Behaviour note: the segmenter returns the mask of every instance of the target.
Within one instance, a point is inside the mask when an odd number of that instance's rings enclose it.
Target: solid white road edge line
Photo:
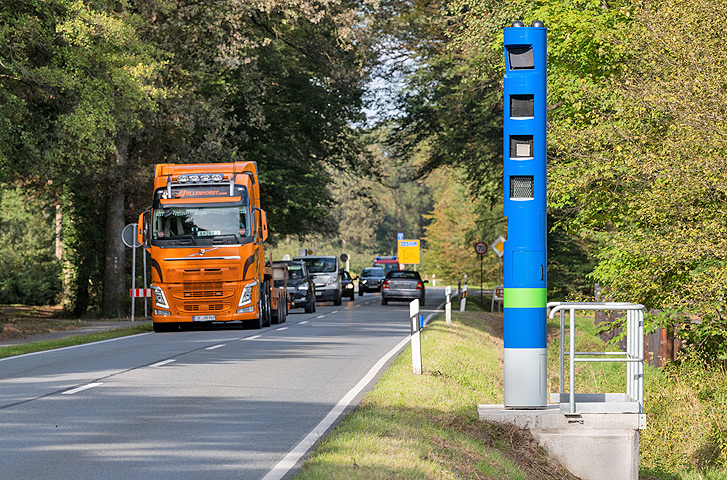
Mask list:
[[[136,334],[123,337],[119,337],[100,341],[76,345],[54,349],[35,352],[19,355],[2,358],[0,358],[0,362],[5,361],[36,355],[47,354],[60,351],[90,346],[104,343],[113,342],[145,335],[149,335],[154,332],[148,332],[144,333]]]
[[[153,367],[154,368],[162,366],[176,361],[176,359],[171,359],[159,362],[149,365],[149,367]]]
[[[380,359],[369,371],[338,403],[314,429],[262,478],[265,480],[280,480],[297,463],[322,435],[342,414],[355,398],[373,379],[384,366],[390,358],[397,354],[410,340],[408,335]]]
[[[91,383],[86,385],[69,390],[60,393],[63,395],[71,395],[100,385],[103,383]]]

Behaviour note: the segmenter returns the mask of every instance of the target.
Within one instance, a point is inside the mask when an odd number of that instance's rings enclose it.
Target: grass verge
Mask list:
[[[152,330],[151,322],[136,326],[120,328],[98,333],[83,335],[65,337],[57,340],[50,340],[0,348],[0,358],[2,358],[36,352],[83,344],[142,333],[148,332]]]
[[[422,333],[423,375],[412,375],[410,348],[404,351],[382,377],[374,389],[364,397],[360,406],[321,441],[305,462],[295,479],[362,479],[381,478],[412,479],[533,479],[573,479],[559,464],[550,460],[535,444],[530,434],[517,429],[479,422],[476,405],[483,403],[502,403],[502,315],[486,313],[465,312],[457,314],[451,328],[447,328],[441,315]]]
[[[364,397],[360,406],[323,439],[309,456],[295,480],[340,479],[448,479],[452,478],[523,479],[573,478],[539,449],[527,432],[479,422],[475,406],[484,403],[502,403],[502,315],[482,312],[478,303],[467,301],[468,312],[460,313],[454,304],[452,328],[446,329],[442,314],[422,333],[423,376],[411,374],[411,352],[407,347],[371,392]],[[727,480],[727,371],[722,368],[692,363],[671,364],[662,370],[645,365],[645,409],[649,427],[640,433],[640,480]],[[610,363],[579,363],[576,372],[576,392],[625,392],[625,365]],[[605,351],[614,349],[597,338],[592,315],[576,317],[576,351]],[[548,356],[549,392],[557,392],[559,381],[559,324],[557,319],[548,323]]]

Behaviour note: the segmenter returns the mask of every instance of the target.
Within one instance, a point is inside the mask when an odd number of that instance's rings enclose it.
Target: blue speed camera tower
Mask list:
[[[504,404],[506,408],[541,408],[546,406],[547,373],[546,362],[546,29],[541,21],[534,21],[530,27],[517,20],[504,30],[505,63],[504,92],[504,214],[508,220],[508,237],[504,249]]]

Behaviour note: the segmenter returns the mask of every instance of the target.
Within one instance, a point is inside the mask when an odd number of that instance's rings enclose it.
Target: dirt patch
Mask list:
[[[459,432],[498,452],[520,468],[530,480],[579,480],[579,478],[571,473],[555,460],[548,457],[544,450],[540,448],[530,433],[515,426],[478,421],[455,414],[445,418],[435,415],[428,415],[430,421],[439,424],[446,430]],[[484,459],[461,444],[453,445],[442,439],[434,439],[433,442],[437,451],[428,452],[428,456],[434,460],[447,464],[463,478],[490,480],[490,477],[482,473],[478,467]],[[491,458],[485,461],[497,461]]]
[[[74,330],[89,325],[87,321],[64,317],[60,306],[12,306],[0,306],[0,340],[6,340],[24,338],[34,335],[58,331]]]

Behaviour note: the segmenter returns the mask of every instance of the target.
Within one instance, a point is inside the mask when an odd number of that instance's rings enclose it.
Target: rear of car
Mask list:
[[[410,301],[415,299],[419,299],[421,307],[425,305],[425,289],[424,284],[428,281],[423,282],[418,272],[401,270],[399,271],[392,271],[388,272],[382,286],[381,295],[381,305],[387,305],[389,301]]]
[[[386,275],[384,269],[377,267],[369,267],[363,269],[359,278],[359,296],[361,296],[367,292],[378,292],[380,291]]]
[[[317,301],[332,301],[335,306],[341,305],[342,290],[341,271],[338,257],[334,256],[307,256],[303,257],[295,257],[294,260],[300,260],[304,261],[307,267],[315,285],[315,292]]]

